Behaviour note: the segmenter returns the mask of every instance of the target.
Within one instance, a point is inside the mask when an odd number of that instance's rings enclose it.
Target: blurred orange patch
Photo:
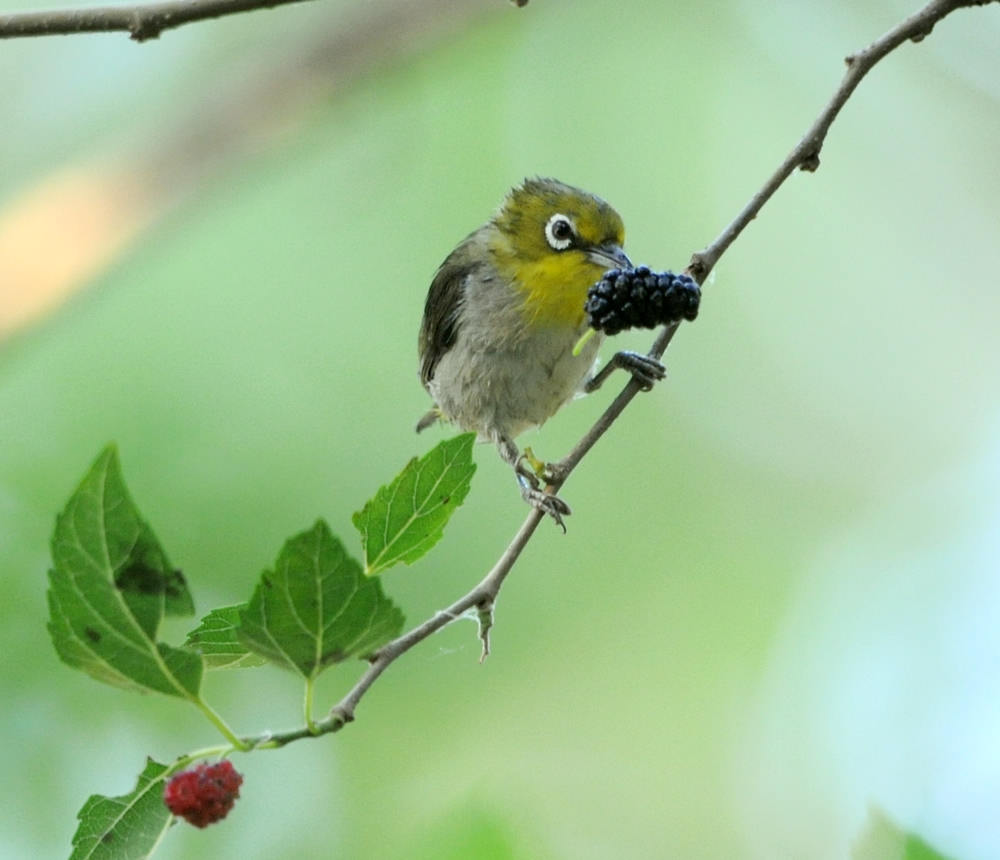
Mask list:
[[[78,168],[60,171],[11,200],[0,211],[0,338],[53,310],[112,263],[129,243],[150,221],[154,213],[151,197],[134,174],[107,170]]]

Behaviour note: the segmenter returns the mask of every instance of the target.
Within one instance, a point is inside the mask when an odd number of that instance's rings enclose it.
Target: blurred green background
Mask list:
[[[669,381],[635,402],[567,484],[569,535],[545,523],[501,593],[492,657],[481,667],[473,623],[457,623],[397,662],[375,686],[344,733],[235,761],[247,778],[233,816],[206,832],[174,827],[157,857],[536,858],[847,858],[874,806],[955,858],[1000,858],[1000,422],[996,322],[1000,315],[1000,6],[954,13],[921,45],[906,45],[872,73],[834,126],[816,175],[795,175],[718,265],[695,325],[684,325],[667,354]],[[357,550],[349,516],[407,461],[450,431],[412,432],[428,401],[416,378],[415,341],[427,284],[438,262],[525,175],[553,175],[606,197],[625,217],[631,259],[677,270],[724,227],[810,124],[839,81],[843,60],[917,7],[888,0],[837,3],[534,0],[520,11],[501,1],[314,3],[186,27],[140,46],[117,34],[6,41],[0,54],[0,230],[28,230],[34,264],[78,258],[50,289],[76,293],[57,311],[20,326],[13,308],[35,302],[46,280],[0,258],[0,324],[0,512],[5,763],[0,780],[0,854],[10,858],[67,856],[76,812],[89,794],[130,791],[147,753],[163,760],[218,740],[193,707],[105,688],[59,664],[45,631],[47,543],[55,515],[104,443],[117,440],[133,496],[193,588],[200,612],[244,599],[285,538],[322,516]],[[494,562],[526,514],[507,469],[484,445],[470,496],[430,557],[386,575],[384,586],[415,624],[469,589]],[[240,732],[293,727],[301,717],[298,683],[269,668],[209,676],[206,694]],[[606,390],[572,405],[524,441],[549,460],[562,456],[613,396]],[[331,703],[359,675],[361,665],[328,673],[318,703]],[[631,333],[615,345],[645,349],[652,336]]]

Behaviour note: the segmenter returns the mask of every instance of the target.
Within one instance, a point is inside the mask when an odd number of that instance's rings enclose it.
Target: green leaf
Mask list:
[[[196,653],[156,642],[157,631],[164,614],[190,614],[194,607],[182,574],[173,568],[148,525],[144,522],[126,490],[114,445],[103,451],[57,519],[51,543],[54,568],[49,573],[50,636],[62,661],[112,685],[191,698],[197,696],[203,671],[203,662]]]
[[[462,504],[469,490],[471,479],[476,467],[472,460],[472,448],[476,434],[468,433],[442,442],[421,459],[414,458],[391,483],[380,488],[376,494],[352,519],[361,536],[365,559],[365,571],[369,576],[378,573],[400,562],[411,564],[425,554],[442,536],[444,527],[454,511]]]
[[[853,860],[949,860],[948,855],[943,854],[919,836],[905,831],[901,828],[883,811],[875,806],[869,810],[869,816],[864,832],[854,846],[851,855]]]
[[[365,657],[400,632],[403,625],[403,615],[383,593],[378,581],[365,578],[358,563],[350,556],[321,519],[312,528],[288,540],[279,554],[274,570],[263,574],[250,602],[239,614],[239,635],[244,644],[256,653],[307,678],[313,678],[326,666],[355,657]]]
[[[148,857],[155,849],[171,822],[172,816],[163,801],[163,786],[168,767],[148,758],[146,767],[140,775],[135,789],[128,794],[111,798],[100,795],[92,795],[78,813],[79,825],[72,841],[73,849],[70,860],[135,860]]]
[[[201,620],[200,625],[188,634],[185,645],[202,655],[208,669],[253,667],[265,664],[266,659],[248,651],[238,636],[239,613],[247,608],[247,603],[213,610]]]

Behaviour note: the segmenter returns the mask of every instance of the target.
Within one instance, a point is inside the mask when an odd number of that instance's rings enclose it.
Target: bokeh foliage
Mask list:
[[[1000,840],[997,828],[998,593],[997,279],[1000,14],[990,7],[958,13],[878,67],[835,125],[816,175],[795,177],[720,263],[696,323],[683,329],[668,353],[669,381],[634,405],[563,490],[574,510],[568,536],[543,528],[503,591],[490,660],[481,668],[474,625],[452,625],[388,672],[341,735],[247,758],[241,804],[224,826],[172,835],[158,856],[279,856],[543,858],[847,856],[873,803],[952,857],[987,857]],[[231,116],[218,108],[247,81],[274,79],[318,33],[344,25],[344,7],[312,4],[188,28],[141,47],[109,35],[6,43],[0,60],[1,208],[60,170],[135,163],[156,171],[133,179],[172,203],[56,315],[0,344],[0,567],[6,592],[3,634],[5,855],[64,856],[84,798],[128,792],[146,754],[167,762],[208,731],[180,706],[102,689],[58,664],[45,631],[45,575],[52,521],[95,451],[114,438],[129,462],[130,486],[177,564],[195,581],[198,611],[242,600],[283,539],[317,517],[341,524],[399,467],[437,442],[411,433],[428,402],[415,377],[415,340],[426,286],[437,263],[524,174],[552,174],[606,196],[624,215],[632,259],[675,269],[722,228],[812,120],[840,76],[840,60],[912,10],[900,0],[819,5],[734,1],[715,4],[536,0],[451,20],[400,57],[389,38],[363,73],[328,90],[321,74],[282,77],[293,110],[279,113],[265,93]],[[386,573],[393,598],[415,622],[471,587],[506,544],[525,512],[506,468],[483,446],[472,492],[439,546],[416,566]],[[213,700],[239,730],[296,723],[299,691],[287,673],[264,669],[207,678]],[[527,442],[543,457],[561,456],[608,399],[603,392],[571,406]],[[187,131],[209,131],[155,161],[140,156]],[[225,115],[233,145],[208,159],[220,131],[205,120]],[[319,698],[333,701],[350,677],[320,679]],[[42,236],[52,256],[75,234]],[[83,204],[72,223],[86,225],[95,213]],[[254,695],[255,714],[228,709]],[[641,349],[649,336],[628,335],[620,343]],[[230,133],[248,115],[253,133]]]

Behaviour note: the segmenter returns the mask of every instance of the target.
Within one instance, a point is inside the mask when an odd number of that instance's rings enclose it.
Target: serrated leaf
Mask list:
[[[156,642],[157,631],[164,614],[190,614],[194,607],[183,576],[171,565],[149,526],[143,521],[126,489],[114,445],[102,452],[57,519],[51,543],[54,568],[49,572],[50,635],[61,660],[97,679],[120,687],[153,691],[189,698],[197,696],[203,671],[203,662],[196,653]]]
[[[163,800],[163,785],[168,767],[148,758],[146,766],[140,775],[135,790],[125,795],[110,798],[100,795],[92,795],[78,813],[79,824],[72,841],[73,849],[70,860],[137,860],[148,857],[156,847],[173,819]]]
[[[250,602],[239,614],[239,635],[244,644],[256,653],[307,678],[315,677],[326,666],[352,658],[367,656],[402,630],[403,615],[384,594],[378,581],[364,578],[359,563],[350,557],[324,521],[320,520],[311,529],[289,539],[280,552],[274,569],[263,574]]]
[[[188,634],[185,645],[202,655],[207,669],[234,668],[243,668],[263,665],[267,662],[265,658],[250,652],[241,641],[237,632],[240,612],[246,608],[247,603],[214,609],[202,619],[198,627]]]
[[[425,554],[441,537],[447,521],[465,499],[476,467],[472,460],[472,448],[476,434],[468,433],[442,442],[422,458],[411,460],[391,483],[380,488],[375,496],[351,519],[361,535],[367,575],[374,575],[400,562],[411,564]]]

